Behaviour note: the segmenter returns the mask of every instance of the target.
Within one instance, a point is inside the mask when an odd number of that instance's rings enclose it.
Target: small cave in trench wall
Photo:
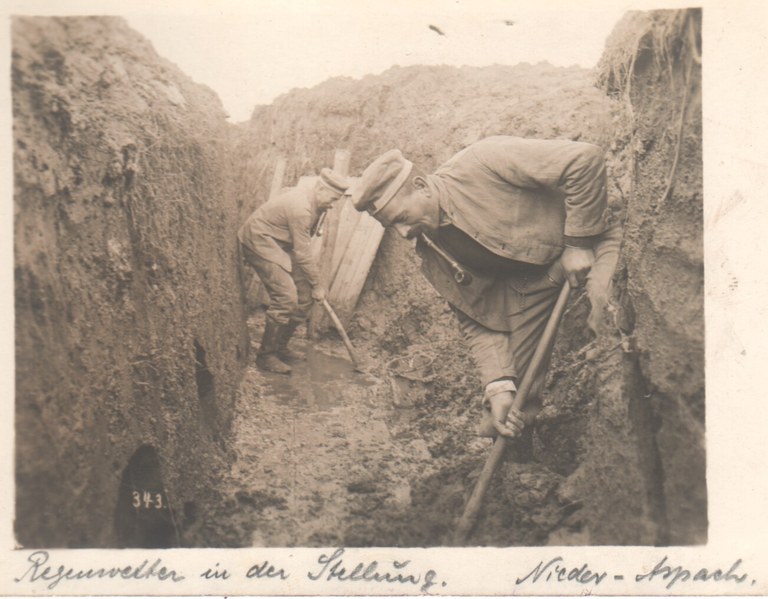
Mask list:
[[[165,548],[181,546],[179,532],[162,478],[159,458],[154,447],[145,444],[139,447],[130,459],[123,473],[119,488],[114,520],[118,547],[123,548]]]

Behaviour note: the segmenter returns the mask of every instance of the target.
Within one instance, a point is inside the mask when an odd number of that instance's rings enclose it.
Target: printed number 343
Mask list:
[[[142,492],[134,490],[132,494],[133,498],[132,504],[134,508],[142,508],[149,509],[153,507],[156,509],[163,509],[163,498],[161,493],[152,493],[148,491],[144,491]]]

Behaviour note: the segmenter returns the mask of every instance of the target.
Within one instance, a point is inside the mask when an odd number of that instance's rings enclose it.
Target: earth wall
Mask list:
[[[175,546],[184,543],[184,530],[201,517],[212,493],[207,477],[225,465],[227,432],[232,416],[233,398],[248,351],[236,245],[237,208],[228,184],[232,134],[219,100],[211,90],[194,83],[174,65],[158,56],[149,42],[117,18],[88,17],[48,18],[13,18],[12,37],[16,381],[16,534],[19,545],[56,547]]]

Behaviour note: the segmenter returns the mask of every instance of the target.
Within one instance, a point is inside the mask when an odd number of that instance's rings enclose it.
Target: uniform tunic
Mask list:
[[[438,198],[441,211],[441,225],[433,239],[472,275],[472,284],[465,286],[457,284],[447,262],[423,244],[416,245],[422,259],[422,271],[434,287],[455,308],[462,331],[470,346],[485,386],[500,379],[516,379],[524,373],[565,278],[565,273],[558,259],[565,246],[590,247],[600,242],[606,230],[606,173],[601,150],[594,145],[564,140],[535,140],[504,136],[485,138],[462,150],[427,178],[430,188]]]

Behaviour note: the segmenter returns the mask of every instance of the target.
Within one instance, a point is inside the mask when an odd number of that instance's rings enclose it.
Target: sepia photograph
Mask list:
[[[766,591],[764,566],[747,539],[731,540],[743,552],[716,556],[712,500],[723,487],[710,462],[721,446],[712,408],[712,369],[747,351],[711,341],[728,326],[712,322],[711,300],[745,289],[735,270],[711,272],[711,231],[744,201],[733,195],[718,205],[705,182],[705,96],[702,77],[712,53],[704,30],[724,13],[704,5],[662,7],[609,3],[425,2],[255,2],[208,7],[171,1],[131,6],[92,2],[65,13],[50,3],[9,3],[9,233],[12,237],[12,350],[8,404],[10,566],[1,591],[31,593],[137,594],[158,585],[156,594],[560,594],[607,593],[752,594]],[[503,556],[521,556],[498,580],[485,576]],[[726,385],[714,387],[717,403],[743,409]],[[748,474],[764,479],[764,445]],[[724,241],[713,260],[722,267],[729,259]],[[739,449],[739,432],[729,429],[729,443]]]

